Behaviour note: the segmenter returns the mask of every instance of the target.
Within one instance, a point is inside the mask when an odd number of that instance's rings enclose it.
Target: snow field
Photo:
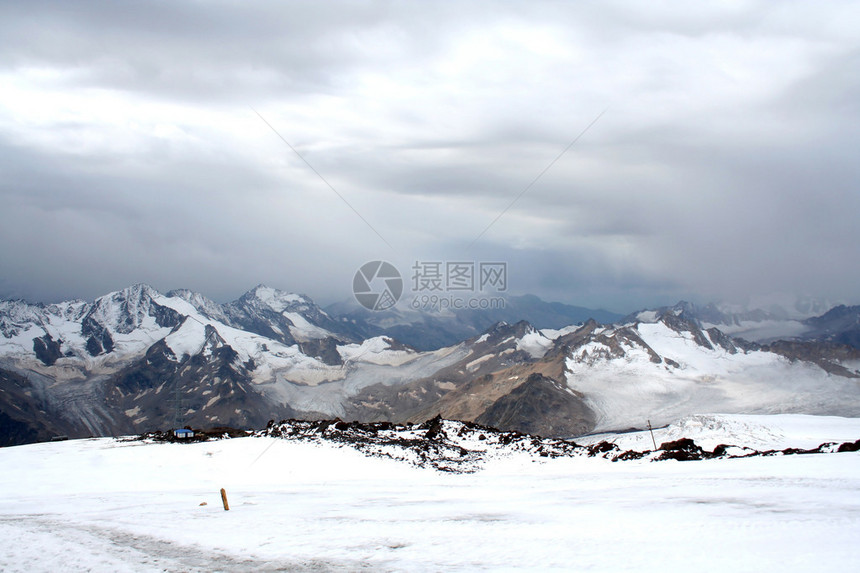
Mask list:
[[[839,444],[860,439],[860,419],[831,416],[815,416],[792,414],[770,415],[709,414],[688,416],[667,426],[653,428],[654,441],[658,444],[689,437],[706,450],[711,451],[718,445],[741,445],[761,451],[792,448],[813,449],[824,443],[831,442]],[[588,445],[605,440],[616,444],[623,450],[645,451],[654,449],[651,435],[647,430],[624,433],[603,433],[575,438],[577,444]]]
[[[363,455],[349,448],[264,438],[243,438],[194,444],[149,444],[100,439],[0,448],[0,571],[141,571],[354,570],[437,571],[441,570],[734,571],[850,570],[856,562],[854,546],[860,530],[860,455],[853,453],[686,462],[620,462],[583,458],[534,461],[524,454],[493,460],[477,474],[447,474]],[[839,422],[808,417],[801,421],[777,421],[785,435],[801,428],[827,436]],[[221,509],[219,488],[227,489],[231,511]]]
[[[750,414],[772,414],[793,413],[853,415],[860,406],[857,380],[828,374],[816,365],[809,363],[791,363],[788,359],[769,352],[753,351],[731,355],[716,345],[713,351],[696,344],[689,332],[679,333],[660,323],[637,325],[638,333],[659,356],[677,362],[678,368],[665,363],[655,364],[644,349],[626,344],[624,357],[608,357],[608,347],[598,341],[587,343],[566,360],[568,386],[586,396],[586,402],[597,414],[597,431],[613,431],[635,426],[644,427],[648,418],[656,425],[665,425],[693,412],[722,411]]]

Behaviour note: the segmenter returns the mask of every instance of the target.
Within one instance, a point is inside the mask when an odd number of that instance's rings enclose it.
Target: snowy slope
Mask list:
[[[777,320],[771,319],[756,321],[743,320],[730,324],[718,324],[703,322],[702,326],[706,329],[716,327],[728,335],[740,337],[751,341],[764,343],[775,340],[797,338],[811,331],[811,327],[798,320]]]
[[[331,417],[344,415],[346,407],[361,390],[374,385],[393,386],[428,377],[463,358],[469,350],[462,345],[430,352],[417,353],[413,351],[391,350],[389,338],[379,337],[365,341],[360,345],[339,346],[338,351],[344,359],[343,365],[328,371],[329,379],[316,384],[298,383],[279,374],[275,381],[261,386],[261,391],[273,401],[291,406],[302,411],[319,412]]]
[[[325,378],[333,369],[322,362],[303,354],[296,345],[289,346],[263,336],[228,326],[209,318],[198,312],[194,306],[184,300],[159,295],[156,299],[159,303],[174,310],[181,315],[187,317],[179,328],[166,337],[165,341],[174,353],[176,361],[185,356],[193,356],[203,351],[206,338],[206,325],[210,326],[219,336],[225,345],[229,345],[238,355],[237,362],[246,363],[250,360],[254,360],[253,380],[258,383],[273,380],[276,371],[298,371],[302,382],[319,383],[321,377]]]
[[[0,568],[4,571],[328,571],[553,570],[689,572],[694,571],[853,571],[860,518],[860,455],[852,453],[687,462],[617,462],[584,458],[541,460],[519,457],[501,459],[475,474],[454,475],[364,456],[353,449],[268,438],[243,438],[195,444],[147,444],[100,439],[0,448]],[[219,489],[226,488],[231,511],[222,511]]]
[[[816,416],[792,414],[766,415],[697,414],[683,418],[666,426],[653,428],[654,441],[648,431],[596,434],[576,438],[577,443],[586,445],[606,441],[617,444],[622,450],[646,451],[654,449],[654,443],[659,447],[663,443],[689,437],[706,450],[711,451],[718,445],[740,445],[762,451],[792,448],[811,449],[828,442],[840,443],[857,440],[856,435],[860,435],[860,419],[829,416]]]
[[[655,322],[640,322],[598,331],[572,350],[565,363],[567,386],[585,397],[586,404],[597,414],[596,431],[643,427],[648,419],[660,426],[684,416],[705,412],[748,413],[799,413],[856,416],[860,413],[860,382],[858,378],[832,375],[814,363],[792,360],[778,354],[758,349],[744,349],[718,335],[717,331],[705,331],[672,315]]]
[[[621,322],[655,322],[660,316],[670,312],[676,313],[685,319],[694,322],[704,329],[717,328],[725,334],[761,344],[768,344],[780,340],[807,340],[837,343],[860,349],[860,308],[822,299],[778,295],[751,300],[748,304],[711,303],[703,306],[682,301],[671,307],[645,310],[629,315]]]

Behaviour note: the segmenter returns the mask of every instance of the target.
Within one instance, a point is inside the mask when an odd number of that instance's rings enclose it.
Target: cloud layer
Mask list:
[[[42,300],[93,296],[139,281],[164,289],[190,287],[217,299],[231,299],[259,281],[331,301],[349,297],[353,272],[366,260],[388,259],[406,272],[415,260],[507,260],[511,290],[574,303],[624,310],[679,299],[739,298],[778,291],[859,302],[860,214],[860,28],[860,5],[853,2],[737,2],[705,7],[682,2],[533,3],[256,2],[80,2],[5,3],[0,12],[0,295]],[[605,109],[606,113],[473,245],[475,238]],[[333,192],[253,111],[258,111],[342,197]]]

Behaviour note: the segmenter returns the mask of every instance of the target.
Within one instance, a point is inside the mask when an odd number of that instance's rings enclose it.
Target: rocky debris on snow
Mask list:
[[[255,435],[334,443],[353,447],[369,456],[384,457],[442,471],[458,473],[471,473],[477,471],[488,458],[507,454],[524,453],[540,458],[551,458],[574,455],[581,447],[570,441],[547,439],[511,431],[502,431],[475,423],[445,420],[438,416],[420,424],[395,424],[387,422],[368,423],[346,422],[341,420],[311,421],[285,420],[278,423],[270,422],[266,429]]]
[[[308,421],[291,419],[278,422],[270,421],[264,430],[254,431],[220,427],[209,430],[195,430],[192,438],[177,438],[173,432],[152,432],[133,438],[159,442],[186,443],[245,436],[270,437],[316,443],[325,443],[354,448],[368,456],[393,459],[414,465],[452,473],[473,473],[481,469],[487,460],[522,455],[536,460],[563,457],[603,458],[615,462],[636,460],[663,461],[668,460],[685,461],[860,451],[860,441],[841,443],[825,443],[813,449],[792,448],[760,451],[748,447],[722,444],[708,452],[688,437],[661,444],[656,450],[621,450],[617,444],[605,440],[585,447],[569,440],[550,439],[513,431],[505,431],[475,423],[449,420],[438,416],[419,424],[397,424],[389,422],[359,423],[337,419]]]

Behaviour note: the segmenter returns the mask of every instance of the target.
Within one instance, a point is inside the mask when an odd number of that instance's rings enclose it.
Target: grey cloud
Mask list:
[[[747,3],[707,6],[627,3],[345,3],[150,3],[8,3],[0,9],[0,73],[24,94],[69,93],[72,108],[22,111],[24,104],[0,102],[1,295],[24,293],[32,298],[90,297],[138,280],[163,288],[190,287],[224,300],[261,281],[329,300],[348,297],[351,274],[365,260],[390,257],[403,266],[420,257],[510,260],[519,291],[622,311],[674,298],[707,299],[786,290],[858,302],[860,175],[857,165],[860,35],[845,24],[857,10],[855,4]],[[470,250],[466,247],[606,105],[608,113]],[[253,114],[257,110],[396,248],[392,251]],[[184,144],[151,133],[158,122],[185,133]],[[80,112],[89,96],[114,108]]]

